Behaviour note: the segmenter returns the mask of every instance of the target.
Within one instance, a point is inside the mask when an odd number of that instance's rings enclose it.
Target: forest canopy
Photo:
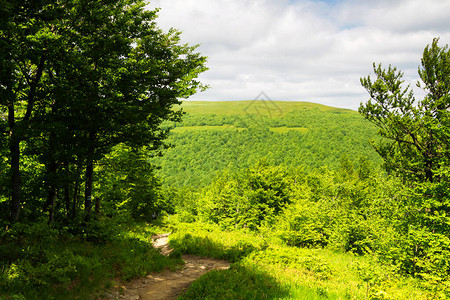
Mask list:
[[[45,212],[52,223],[56,214],[75,217],[78,211],[83,207],[85,220],[89,221],[93,205],[93,188],[94,164],[120,143],[136,149],[146,146],[146,151],[162,149],[167,133],[160,125],[165,120],[178,121],[182,113],[171,108],[176,104],[204,87],[197,79],[198,74],[204,71],[206,58],[195,51],[196,47],[180,43],[180,32],[173,30],[164,33],[156,24],[157,11],[147,11],[143,0],[100,1],[44,0],[39,1],[1,1],[0,6],[0,91],[1,173],[2,193],[0,197],[1,219],[13,222],[26,218],[36,218]],[[80,189],[84,189],[84,204],[78,200]]]

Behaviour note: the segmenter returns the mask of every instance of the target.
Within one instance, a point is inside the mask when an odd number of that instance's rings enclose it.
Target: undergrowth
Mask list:
[[[151,246],[151,236],[158,232],[158,228],[143,224],[135,224],[121,225],[113,220],[95,221],[90,227],[76,227],[76,233],[74,228],[66,227],[62,230],[57,230],[42,222],[31,224],[18,224],[1,234],[0,241],[0,299],[90,299],[102,295],[103,291],[112,287],[119,281],[126,281],[137,277],[141,277],[152,271],[160,271],[166,267],[174,267],[182,261],[178,259],[168,258],[163,256]]]
[[[214,225],[198,223],[179,223],[175,228],[169,243],[177,252],[227,259],[233,263],[230,269],[210,272],[195,281],[185,295],[179,299],[406,299],[430,299],[430,295],[419,288],[417,282],[412,279],[399,276],[394,268],[381,265],[373,255],[360,256],[350,253],[344,253],[322,248],[300,248],[288,246],[279,240],[268,235],[256,234],[243,230],[226,232]]]
[[[195,223],[195,226],[188,223],[181,223],[176,225],[170,237],[170,245],[176,252],[180,252],[184,254],[191,254],[220,259],[225,259],[231,262],[237,262],[254,251],[266,248],[268,244],[266,239],[248,233],[244,230],[238,230],[231,232],[222,231],[220,228],[214,225]]]

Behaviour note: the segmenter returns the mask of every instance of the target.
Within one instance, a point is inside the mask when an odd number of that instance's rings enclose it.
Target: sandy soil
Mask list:
[[[227,261],[189,255],[183,255],[182,258],[186,263],[180,270],[174,271],[166,270],[160,273],[153,273],[144,278],[134,280],[121,287],[122,292],[119,293],[117,289],[107,294],[107,298],[112,299],[141,300],[164,300],[175,299],[186,291],[193,281],[209,271],[215,269],[227,269],[231,265]],[[153,243],[155,248],[159,248],[163,255],[168,255],[171,250],[168,245],[168,234],[165,234],[153,237]]]

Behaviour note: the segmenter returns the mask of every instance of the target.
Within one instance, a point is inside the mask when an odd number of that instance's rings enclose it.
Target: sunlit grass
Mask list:
[[[171,244],[180,252],[228,259],[234,262],[230,270],[219,271],[205,275],[193,284],[183,299],[263,299],[297,299],[429,299],[430,295],[418,288],[415,280],[398,276],[392,267],[381,265],[372,255],[360,256],[349,253],[344,253],[322,248],[315,249],[291,247],[284,245],[277,239],[266,234],[255,234],[241,230],[228,232],[221,231],[216,225],[192,224],[179,224],[171,239]],[[256,290],[259,294],[259,298],[255,294]]]
[[[309,102],[297,101],[265,101],[245,100],[243,101],[184,101],[182,105],[183,110],[189,113],[197,113],[223,115],[243,115],[252,114],[265,115],[271,117],[281,117],[290,112],[298,110],[308,110],[317,109],[321,111],[351,112],[351,110],[332,107]]]

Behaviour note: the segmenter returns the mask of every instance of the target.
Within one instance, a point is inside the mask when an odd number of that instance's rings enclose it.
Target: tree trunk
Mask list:
[[[54,216],[55,206],[57,195],[57,191],[54,185],[53,187],[50,187],[48,198],[47,200],[49,204],[49,218],[48,223],[51,224],[54,222]]]
[[[10,222],[18,222],[20,215],[22,198],[21,191],[20,159],[21,154],[20,149],[20,143],[24,138],[23,134],[18,136],[17,135],[15,126],[16,124],[15,107],[14,103],[15,99],[13,88],[14,85],[12,81],[7,80],[6,88],[7,92],[8,116],[9,136],[10,163],[11,179],[10,183],[11,195],[10,218]],[[44,50],[40,59],[39,65],[37,67],[35,75],[30,85],[30,90],[28,94],[26,111],[22,121],[27,122],[30,118],[33,110],[37,88],[43,73],[47,50]],[[14,70],[7,68],[4,73],[8,77],[12,78],[12,74],[14,74]],[[21,125],[25,127],[24,124]]]
[[[10,141],[10,145],[11,163],[10,161],[11,179],[10,183],[11,191],[11,199],[10,218],[13,223],[19,220],[21,205],[21,190],[20,167],[20,142],[13,139]]]
[[[75,182],[73,197],[72,207],[72,211],[71,214],[72,220],[74,220],[76,216],[76,212],[77,202],[79,187],[79,179],[77,178]],[[78,175],[79,174],[75,175],[78,176]]]
[[[90,221],[91,212],[92,206],[92,193],[93,173],[93,162],[92,157],[88,159],[86,167],[86,171],[85,176],[86,174],[85,189],[85,220],[86,222]]]
[[[90,130],[89,135],[89,141],[90,145],[88,149],[86,166],[85,181],[85,220],[86,222],[90,221],[92,206],[92,195],[93,173],[93,167],[94,155],[95,147],[96,133]]]
[[[70,213],[70,187],[68,183],[67,183],[64,189],[64,197],[65,209],[65,213],[66,221]]]
[[[46,177],[47,175],[47,188],[48,190],[47,199],[45,203],[43,208],[43,212],[49,211],[49,217],[48,222],[49,224],[53,223],[54,219],[55,204],[57,195],[57,186],[55,182],[55,179],[57,175],[57,169],[58,167],[56,161],[52,158],[50,158],[50,161],[47,166]]]
[[[426,160],[425,163],[425,172],[426,180],[431,183],[433,183],[434,179],[433,172],[433,164],[431,160]]]
[[[8,106],[8,124],[10,129],[9,134],[9,141],[10,159],[11,157],[10,166],[11,176],[10,183],[11,195],[10,218],[10,222],[15,222],[19,220],[21,204],[21,189],[20,166],[20,139],[17,138],[14,131],[15,123],[15,110],[14,105],[11,101]]]

